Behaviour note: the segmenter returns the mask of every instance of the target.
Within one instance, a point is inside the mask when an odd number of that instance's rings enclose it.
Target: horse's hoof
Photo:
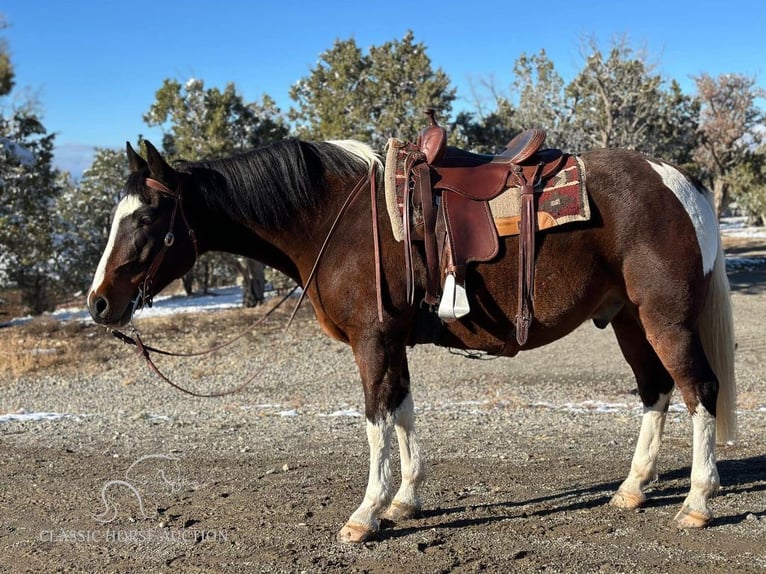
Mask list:
[[[370,540],[375,536],[376,532],[368,527],[355,523],[348,522],[340,531],[337,536],[337,540],[342,543],[353,544],[363,543]]]
[[[634,510],[642,506],[646,499],[644,495],[618,491],[610,500],[610,505],[629,510]]]
[[[420,514],[420,507],[415,505],[393,501],[389,507],[381,517],[384,520],[395,523],[395,522],[416,517]]]
[[[712,517],[708,514],[694,510],[684,506],[677,514],[675,518],[678,528],[704,528],[711,522]]]

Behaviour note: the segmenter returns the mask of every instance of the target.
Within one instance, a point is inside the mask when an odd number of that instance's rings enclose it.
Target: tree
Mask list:
[[[738,208],[746,214],[753,224],[766,225],[766,146],[762,146],[750,155],[746,161],[742,161],[731,170],[727,177],[727,182],[731,190],[732,199],[737,203]]]
[[[763,130],[766,117],[761,109],[756,106],[756,99],[766,96],[766,91],[757,87],[755,78],[739,74],[723,74],[715,78],[703,73],[694,78],[701,106],[699,130],[699,145],[694,151],[694,159],[702,170],[704,177],[711,183],[718,214],[722,213],[727,204],[732,178],[732,171],[751,155],[763,139]]]
[[[496,108],[487,114],[464,112],[460,112],[450,127],[450,144],[480,153],[494,154],[499,153],[510,140],[521,131],[517,122],[515,109],[507,99],[498,96],[496,102]]]
[[[416,43],[412,32],[408,31],[402,39],[371,47],[365,55],[353,39],[337,40],[331,49],[321,54],[319,61],[307,77],[301,79],[291,88],[290,95],[298,107],[290,109],[289,116],[295,122],[298,136],[309,139],[336,139],[355,138],[369,143],[381,150],[390,137],[413,140],[425,124],[424,111],[430,107],[438,111],[437,117],[448,118],[455,93],[446,74],[440,69],[433,69],[424,44]]]
[[[573,106],[573,128],[583,136],[584,147],[618,147],[638,150],[655,155],[660,155],[664,136],[657,132],[659,126],[688,126],[686,121],[678,122],[675,116],[677,108],[668,104],[674,103],[673,97],[665,97],[662,77],[654,72],[645,55],[634,51],[628,44],[626,39],[620,39],[614,42],[608,54],[604,56],[595,40],[590,39],[584,47],[587,52],[584,67],[577,76],[566,88],[566,93]]]
[[[456,90],[450,87],[450,80],[441,68],[433,69],[424,44],[415,42],[413,31],[408,31],[402,40],[394,40],[370,48],[368,73],[365,84],[371,134],[370,143],[381,150],[389,138],[396,137],[406,139],[415,136],[424,126],[424,110],[432,108],[444,119],[449,117]]]
[[[202,80],[192,78],[182,85],[177,81],[166,79],[156,94],[156,100],[144,117],[144,121],[150,126],[160,126],[164,129],[163,146],[165,153],[172,158],[192,161],[207,158],[220,157],[255,147],[271,141],[284,138],[288,133],[288,128],[281,112],[269,96],[264,95],[261,102],[246,103],[231,82],[222,91],[215,87],[206,89]],[[231,269],[237,269],[242,275],[245,283],[243,302],[248,307],[263,300],[263,266],[241,263],[232,256],[221,254],[205,254],[195,268],[203,290],[207,291],[212,274],[225,277]],[[195,275],[193,271],[185,277],[184,285],[187,293],[191,293],[191,278]]]
[[[295,122],[297,135],[306,139],[338,139],[353,138],[365,141],[370,141],[369,121],[364,119],[368,114],[367,109],[368,104],[362,97],[365,87],[369,62],[353,39],[347,40],[336,40],[332,48],[321,54],[318,62],[308,77],[299,80],[290,89],[290,97],[299,105],[289,110],[289,118]]]
[[[571,149],[581,149],[583,145],[582,137],[572,125],[574,111],[572,99],[567,96],[565,83],[556,70],[554,64],[548,57],[545,51],[541,50],[538,54],[528,56],[523,52],[513,65],[514,79],[512,89],[518,96],[515,118],[517,123],[525,128],[542,128],[548,132],[547,142],[550,146]]]
[[[54,134],[48,134],[36,113],[28,106],[13,111],[9,118],[0,114],[0,284],[16,286],[21,291],[22,301],[35,314],[51,309],[53,304],[51,288],[55,278],[54,271],[56,257],[61,248],[54,234],[56,219],[50,215],[54,213],[55,199],[59,192],[59,174],[52,166]]]
[[[620,147],[639,150],[684,165],[689,165],[696,138],[698,104],[695,99],[682,93],[677,82],[671,82],[669,88],[648,62],[646,56],[633,50],[624,39],[616,41],[606,56],[593,39],[583,42],[584,65],[572,81],[567,85],[544,50],[534,55],[521,54],[513,66],[514,77],[508,97],[499,96],[492,83],[488,83],[498,107],[494,112],[506,125],[515,127],[514,133],[530,127],[544,128],[548,133],[547,145],[577,152],[597,147]],[[498,136],[496,123],[492,121],[476,122],[461,125],[461,133],[480,146]]]
[[[183,86],[176,80],[166,79],[156,94],[156,100],[143,118],[147,125],[162,127],[165,133],[162,142],[165,153],[172,158],[192,161],[205,158],[219,157],[258,146],[264,143],[283,138],[289,133],[280,111],[268,95],[264,95],[261,102],[245,103],[233,83],[228,83],[222,92],[216,87],[205,89],[204,80],[191,78]]]
[[[6,41],[0,38],[0,97],[8,95],[12,90],[14,83],[14,74]],[[7,25],[2,14],[0,14],[0,30],[6,29]]]
[[[61,217],[61,229],[59,233],[62,257],[58,260],[59,273],[66,286],[75,290],[84,290],[92,279],[92,275],[97,266],[104,248],[104,240],[109,234],[113,210],[123,192],[129,172],[125,151],[102,148],[98,148],[92,164],[84,173],[78,185],[63,185],[61,194],[57,200],[57,211]]]
[[[657,118],[648,128],[647,133],[648,148],[655,156],[690,170],[694,170],[693,159],[693,152],[698,143],[698,127],[700,104],[698,99],[683,93],[680,86],[676,80],[672,80],[668,90],[660,93]]]

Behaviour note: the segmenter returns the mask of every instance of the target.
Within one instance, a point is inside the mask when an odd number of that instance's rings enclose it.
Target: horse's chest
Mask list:
[[[323,310],[316,305],[314,306],[316,317],[323,332],[332,338],[348,344],[349,340],[345,332],[340,329],[337,324],[330,319],[324,312]]]

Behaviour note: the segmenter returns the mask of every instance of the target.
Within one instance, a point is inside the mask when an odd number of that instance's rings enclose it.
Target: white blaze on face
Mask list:
[[[665,185],[675,194],[686,210],[694,226],[702,257],[703,271],[706,275],[712,271],[718,251],[719,236],[717,220],[709,193],[705,190],[699,188],[686,176],[674,167],[666,163],[647,160],[649,164],[661,177]]]
[[[127,195],[118,204],[115,213],[106,247],[98,265],[90,291],[89,296],[100,288],[104,280],[106,272],[106,266],[110,255],[114,248],[118,231],[121,223],[124,219],[132,214],[143,205],[137,195]]]

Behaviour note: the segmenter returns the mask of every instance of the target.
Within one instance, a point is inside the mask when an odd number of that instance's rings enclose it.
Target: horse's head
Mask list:
[[[87,297],[87,306],[95,322],[109,326],[123,326],[129,322],[134,311],[172,281],[180,277],[193,266],[197,253],[196,239],[183,208],[183,187],[189,175],[173,169],[150,143],[146,141],[147,161],[138,155],[128,143],[127,151],[131,172],[126,185],[126,192],[116,208],[107,244],[100,261]]]

